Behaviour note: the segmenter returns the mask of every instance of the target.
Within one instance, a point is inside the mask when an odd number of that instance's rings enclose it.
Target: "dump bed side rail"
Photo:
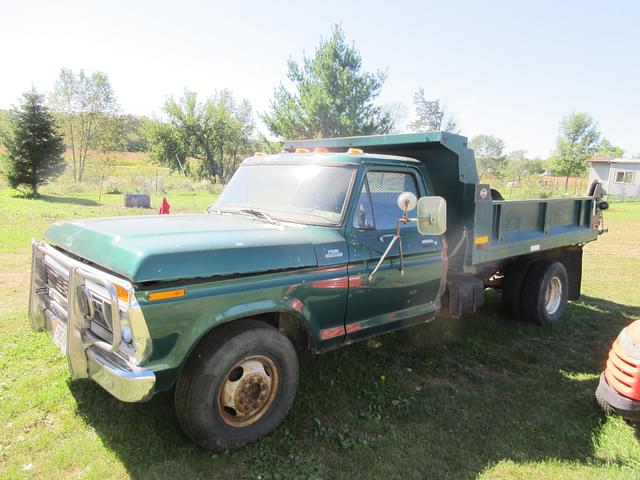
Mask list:
[[[578,197],[571,198],[513,201],[487,201],[477,202],[471,263],[474,265],[565,246],[585,243],[596,239],[599,234],[595,220],[595,197]]]

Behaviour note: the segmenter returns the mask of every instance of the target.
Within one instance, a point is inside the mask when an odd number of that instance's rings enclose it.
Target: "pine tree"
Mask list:
[[[288,63],[288,78],[294,85],[295,91],[288,91],[282,83],[276,90],[271,103],[271,111],[262,116],[264,122],[275,135],[284,139],[364,135],[388,133],[393,127],[392,116],[375,103],[386,78],[385,72],[370,73],[363,70],[361,55],[354,45],[348,45],[341,26],[335,25],[330,39],[322,40],[312,57],[304,56],[302,66],[290,59]]]
[[[20,106],[11,112],[10,125],[7,133],[3,135],[2,142],[6,148],[3,172],[10,186],[14,188],[25,186],[30,188],[34,196],[38,196],[38,186],[44,184],[63,173],[66,164],[63,159],[65,148],[63,138],[56,126],[55,120],[45,105],[43,96],[33,90],[24,94]]]

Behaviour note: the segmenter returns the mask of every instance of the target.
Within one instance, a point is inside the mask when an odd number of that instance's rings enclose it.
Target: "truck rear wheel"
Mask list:
[[[284,420],[293,403],[298,383],[298,362],[296,352],[290,341],[274,328],[261,322],[246,320],[232,323],[219,328],[201,342],[189,358],[176,384],[175,407],[178,420],[185,433],[197,444],[207,449],[216,450],[238,447],[270,433]]]
[[[568,295],[568,278],[566,270],[563,264],[559,262],[542,260],[533,264],[529,269],[525,278],[522,294],[522,310],[523,316],[527,321],[541,325],[546,325],[558,321],[562,316],[566,306]]]
[[[530,258],[526,257],[522,257],[510,264],[505,268],[504,278],[502,283],[501,304],[502,310],[505,315],[514,319],[522,318],[522,302],[523,284],[529,268],[532,262]]]

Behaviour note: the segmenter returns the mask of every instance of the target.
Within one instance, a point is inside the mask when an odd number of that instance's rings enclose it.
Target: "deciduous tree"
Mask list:
[[[413,100],[416,114],[416,119],[410,124],[410,128],[414,131],[445,131],[453,133],[459,133],[459,129],[457,121],[453,115],[449,114],[445,111],[445,107],[441,104],[439,99],[431,100],[426,100],[424,88],[420,87],[414,94]]]
[[[336,25],[329,39],[321,41],[312,57],[304,56],[302,66],[290,58],[288,62],[288,78],[295,88],[291,91],[281,84],[276,90],[270,106],[270,111],[262,116],[265,123],[274,134],[282,138],[309,138],[375,134],[388,133],[392,127],[392,116],[375,103],[386,78],[386,74],[381,71],[371,73],[363,70],[361,56],[355,46],[347,43],[342,27]]]
[[[565,185],[565,190],[568,185],[568,180],[571,175],[580,174],[586,170],[586,161],[596,153],[600,144],[600,133],[597,128],[597,125],[591,116],[584,112],[573,112],[562,120],[560,126],[560,134],[558,138],[556,151],[551,160],[551,167],[555,174],[566,176]]]
[[[254,128],[253,114],[251,104],[245,99],[237,105],[231,92],[225,89],[203,102],[199,102],[195,92],[186,91],[180,99],[169,98],[164,109],[169,122],[147,122],[145,130],[149,144],[148,150],[154,159],[173,168],[178,168],[178,157],[183,166],[188,156],[199,159],[201,167],[199,174],[210,177],[218,177],[224,180],[231,175],[237,166],[242,155],[247,153]]]
[[[469,143],[469,147],[474,150],[478,167],[480,178],[486,174],[491,174],[500,177],[504,176],[504,170],[506,166],[506,158],[503,153],[505,145],[503,140],[492,135],[481,134],[473,137]]]
[[[538,158],[528,158],[526,154],[526,150],[516,150],[506,154],[506,161],[505,174],[509,179],[518,180],[518,181],[523,177],[542,174],[545,170],[544,165],[544,161]]]
[[[43,97],[33,90],[24,94],[20,106],[11,112],[9,126],[2,136],[2,142],[6,149],[4,163],[4,174],[9,184],[14,188],[21,186],[26,186],[30,188],[34,196],[38,196],[38,186],[63,173],[65,166],[63,155],[65,148],[63,138],[59,132],[54,118],[45,105]]]
[[[624,155],[625,151],[620,147],[612,145],[608,139],[603,138],[598,146],[595,156],[600,156],[614,158],[620,158]]]
[[[114,93],[106,74],[99,72],[95,72],[89,75],[85,74],[84,70],[80,70],[77,74],[70,70],[63,68],[55,85],[51,100],[54,109],[63,115],[66,139],[71,151],[71,164],[73,175],[75,181],[82,181],[86,164],[86,160],[89,149],[98,148],[97,141],[100,137],[97,133],[97,124],[101,118],[110,116],[117,112],[117,105]]]

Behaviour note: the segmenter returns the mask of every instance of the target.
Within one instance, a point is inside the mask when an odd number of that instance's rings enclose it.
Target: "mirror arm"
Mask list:
[[[373,270],[368,277],[368,281],[372,282],[373,278],[388,255],[391,249],[397,240],[399,242],[400,262],[400,273],[402,277],[404,274],[404,265],[403,252],[402,239],[400,233],[400,222],[406,223],[406,222],[411,220],[406,219],[402,219],[397,222],[396,234],[392,236],[392,238],[377,264]],[[380,238],[381,242],[386,235]]]
[[[397,222],[396,234],[399,243],[400,263],[400,272],[401,276],[404,276],[404,268],[403,251],[402,238],[400,232],[400,221]],[[407,213],[405,209],[405,213],[402,220],[403,224],[406,224],[408,220],[407,217]]]
[[[373,278],[388,255],[388,254],[395,243],[399,238],[399,236],[395,235],[394,235],[392,239],[375,267],[368,277],[368,281],[370,282],[374,279]]]

